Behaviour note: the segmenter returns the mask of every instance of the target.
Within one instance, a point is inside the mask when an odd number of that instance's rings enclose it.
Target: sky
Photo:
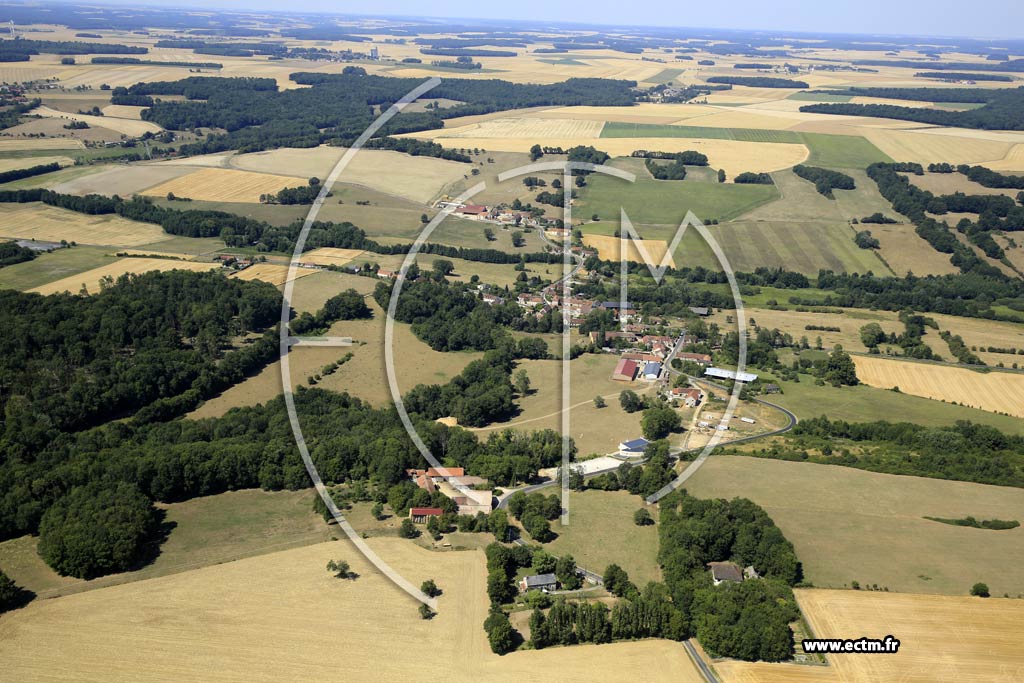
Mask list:
[[[1019,0],[823,0],[729,0],[725,1],[645,0],[641,2],[618,0],[503,0],[437,0],[430,4],[417,0],[351,0],[342,3],[319,0],[291,0],[286,9],[341,13],[495,19],[524,19],[603,24],[804,31],[811,32],[897,34],[999,38],[1024,38],[1024,4]],[[286,10],[278,0],[213,0],[212,5],[233,9]],[[160,0],[159,5],[174,5],[173,0]]]

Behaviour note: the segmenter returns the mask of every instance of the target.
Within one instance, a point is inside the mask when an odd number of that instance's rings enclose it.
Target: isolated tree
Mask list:
[[[633,516],[634,522],[637,526],[645,526],[654,524],[654,520],[648,510],[644,508],[641,508],[636,511]]]
[[[311,177],[308,181],[308,185],[311,187],[315,187],[319,186],[321,182],[319,178],[317,177]]]
[[[979,582],[971,586],[970,595],[985,598],[989,597],[990,593],[987,584]]]
[[[168,192],[166,196],[167,201],[174,201],[176,198],[175,194],[172,192]]]
[[[530,157],[531,162],[536,161],[543,156],[543,149],[539,144],[535,144],[529,149]]]
[[[373,505],[371,509],[371,514],[375,519],[380,520],[384,518],[384,507],[382,503],[378,502]]]
[[[483,232],[484,236],[487,241],[495,241],[495,234],[492,228],[488,227],[484,227]]]
[[[425,224],[429,222],[429,217],[426,213],[422,213],[420,218],[421,222],[421,223]]]
[[[421,603],[418,609],[421,618],[425,620],[430,620],[435,616],[435,612],[425,603]]]
[[[1,569],[0,572],[0,613],[4,612],[26,602],[28,598],[32,597],[32,594],[16,585]]]
[[[644,404],[642,399],[633,391],[627,389],[622,391],[619,398],[620,405],[625,412],[632,413],[642,409]]]
[[[599,222],[600,218],[598,214],[594,213],[591,217],[592,222]]]
[[[720,183],[724,183],[726,180],[726,173],[723,169],[719,169],[717,175],[719,184]]]
[[[445,259],[438,259],[433,262],[432,269],[435,273],[442,277],[447,276],[454,272],[455,270],[454,264],[450,261]]]
[[[421,591],[425,594],[430,597],[434,597],[439,596],[441,592],[432,578],[424,581],[421,585]]]
[[[605,400],[602,396],[598,395],[594,399],[593,403],[595,408],[599,409],[603,408],[607,405]]]
[[[551,187],[554,189],[561,189],[563,186],[562,181],[558,178],[556,178],[551,181]]]
[[[419,532],[411,520],[407,518],[402,521],[399,530],[399,535],[403,538],[411,539],[419,535]]]
[[[522,397],[528,394],[531,384],[529,377],[525,369],[520,369],[515,373],[514,384],[516,390]]]
[[[565,555],[557,559],[555,566],[555,574],[562,587],[567,590],[573,590],[578,589],[581,585],[581,579],[577,571],[577,566],[574,558],[570,555]]]
[[[326,568],[329,572],[331,572],[338,578],[349,579],[352,575],[349,563],[344,560],[340,560],[336,561],[332,559],[327,563]]]

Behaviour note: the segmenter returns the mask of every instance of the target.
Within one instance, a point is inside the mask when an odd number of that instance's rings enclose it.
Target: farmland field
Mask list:
[[[816,637],[844,639],[866,634],[877,639],[891,633],[902,642],[898,654],[858,655],[830,655],[828,668],[783,664],[748,663],[732,661],[716,663],[715,667],[725,683],[873,683],[877,681],[899,681],[903,683],[932,683],[936,681],[1010,681],[1024,677],[1024,658],[1016,644],[1016,634],[1024,614],[1024,604],[1019,600],[989,599],[919,595],[896,595],[868,592],[797,589],[797,600]]]
[[[216,168],[204,168],[167,181],[146,190],[143,194],[150,196],[162,196],[172,193],[179,197],[197,200],[232,202],[258,202],[262,194],[276,194],[279,190],[306,185],[305,181],[294,177]]]
[[[559,537],[545,546],[551,552],[558,555],[571,554],[580,566],[602,575],[610,563],[617,564],[628,572],[631,580],[638,586],[645,586],[647,582],[660,580],[660,569],[657,562],[658,534],[656,525],[638,526],[633,522],[633,514],[642,507],[646,507],[657,521],[658,511],[656,506],[645,506],[641,497],[624,491],[607,492],[596,490],[587,490],[582,492],[571,492],[569,502],[570,524],[564,527],[555,522],[551,527]]]
[[[377,653],[382,643],[401,641],[408,651],[431,652],[431,657],[446,664],[448,678],[455,681],[523,681],[540,669],[559,680],[620,682],[626,672],[654,682],[697,683],[702,680],[679,643],[655,640],[518,652],[501,657],[490,652],[482,625],[487,613],[485,560],[481,551],[431,552],[401,538],[370,538],[371,547],[414,584],[433,577],[443,591],[436,618],[421,620],[412,600],[371,567],[347,542],[329,542],[32,604],[0,620],[0,652],[7,674],[17,681],[62,673],[80,680],[141,680],[155,671],[171,672],[183,679],[212,681],[320,680],[335,677],[342,669],[349,680],[414,680],[424,671],[421,657],[352,656],[354,652]],[[341,582],[323,569],[329,559],[347,559],[359,578]],[[50,646],[55,638],[62,644],[57,650]]]
[[[157,225],[128,220],[115,215],[89,215],[38,203],[6,204],[0,212],[0,237],[56,242],[63,240],[80,244],[120,247],[133,247],[155,243],[170,237]]]
[[[331,530],[312,509],[313,489],[271,492],[251,489],[230,492],[159,506],[167,513],[163,521],[172,528],[155,561],[139,569],[88,581],[60,576],[44,563],[37,553],[37,537],[26,536],[0,543],[0,566],[21,585],[37,593],[38,597],[44,599],[182,572],[239,559],[322,542],[329,539]]]
[[[117,118],[113,116],[94,116],[60,111],[44,106],[35,109],[32,113],[48,118],[65,119],[87,123],[91,127],[100,127],[109,129],[128,136],[140,136],[146,133],[158,133],[162,131],[161,127],[151,122],[138,120],[137,118]]]
[[[49,253],[43,253],[33,260],[12,265],[0,269],[0,287],[25,291],[64,278],[114,262],[114,257],[110,256],[110,250],[104,248],[79,246],[68,249],[59,249]]]
[[[305,263],[312,263],[320,265],[327,265],[340,266],[345,264],[362,254],[363,250],[322,247],[312,251],[306,252],[301,255],[301,261]]]
[[[1024,595],[1024,569],[1014,560],[1024,549],[1024,528],[1000,531],[953,526],[928,520],[923,517],[959,518],[970,515],[980,519],[1024,519],[1024,489],[871,472],[841,466],[723,455],[712,457],[687,483],[687,491],[699,497],[747,497],[763,507],[794,545],[808,581],[819,587],[842,588],[857,580],[863,586],[877,585],[898,592],[964,595],[976,581],[986,581],[995,595]]]
[[[57,163],[63,166],[69,166],[75,162],[72,158],[65,156],[30,156],[32,157],[10,158],[0,158],[0,172],[29,168],[38,165],[44,165],[52,163]]]
[[[1011,415],[1024,418],[1024,374],[1013,372],[983,372],[935,364],[892,360],[869,356],[857,356],[855,360],[858,378],[870,386],[886,389],[897,387],[905,393]]]
[[[101,288],[101,282],[108,278],[115,280],[122,275],[129,273],[139,274],[151,271],[186,270],[195,271],[207,271],[221,267],[216,263],[177,260],[165,258],[139,258],[131,257],[119,259],[108,264],[35,287],[28,291],[44,294],[53,294],[67,291],[76,294],[84,287],[91,294],[97,294]]]
[[[160,165],[143,165],[121,166],[91,169],[90,173],[75,178],[63,179],[49,188],[61,193],[83,195],[94,193],[108,196],[116,194],[123,197],[142,192],[148,188],[180,177],[190,172],[188,168],[164,164]]]
[[[662,264],[669,246],[665,240],[656,240],[646,239],[637,241],[631,239],[628,243],[628,249],[624,259],[638,263],[648,263],[656,266]],[[601,259],[616,262],[620,261],[621,238],[610,235],[588,234],[583,237],[584,245],[597,249]],[[675,269],[676,265],[670,254],[668,260],[664,262]]]
[[[263,263],[256,263],[240,271],[233,273],[231,277],[242,280],[261,280],[277,286],[283,285],[288,281],[290,273],[290,266],[281,264]],[[302,268],[296,268],[292,278],[297,279],[309,276],[318,271],[314,269]]]

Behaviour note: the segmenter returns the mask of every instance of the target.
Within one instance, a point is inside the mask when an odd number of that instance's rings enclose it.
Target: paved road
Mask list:
[[[682,642],[685,648],[701,674],[708,683],[718,683],[718,680],[714,673],[705,661],[699,655],[690,641],[688,640]]]

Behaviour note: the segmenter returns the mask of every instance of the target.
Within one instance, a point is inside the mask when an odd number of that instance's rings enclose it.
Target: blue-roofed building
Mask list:
[[[632,456],[643,454],[650,441],[646,439],[642,437],[619,443],[619,453],[622,455],[634,455]]]
[[[642,372],[644,379],[649,380],[658,380],[662,371],[662,363],[650,361],[646,363]]]

